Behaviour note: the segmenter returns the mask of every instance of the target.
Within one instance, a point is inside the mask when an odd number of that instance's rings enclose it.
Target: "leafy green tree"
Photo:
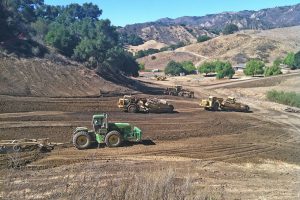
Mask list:
[[[59,49],[61,53],[65,55],[70,56],[73,54],[73,50],[76,46],[78,44],[78,40],[72,35],[70,33],[65,27],[59,24],[54,24],[50,29],[45,38],[46,43],[53,46],[58,49]]]
[[[45,36],[48,32],[49,28],[48,25],[49,21],[42,18],[39,18],[38,20],[32,23],[31,22],[31,27],[32,27],[34,31],[33,33],[36,38],[40,41],[43,41]]]
[[[141,58],[147,56],[147,55],[144,50],[139,50],[141,51],[136,52],[135,57],[136,59]]]
[[[46,20],[53,21],[61,14],[62,14],[63,8],[62,6],[59,6],[45,5],[46,4],[42,5],[35,10],[37,17],[42,18]]]
[[[268,76],[272,76],[282,74],[281,69],[279,66],[280,65],[272,64],[274,65],[270,67],[266,67],[265,70],[265,74],[266,78]]]
[[[139,66],[139,71],[144,71],[145,69],[145,64],[144,63],[140,63]]]
[[[181,47],[185,46],[184,42],[178,42],[180,43],[174,44],[169,46],[169,49],[174,50]]]
[[[157,49],[153,49],[152,48],[145,50],[141,50],[136,53],[135,56],[136,59],[140,58],[153,54],[157,53],[160,51]]]
[[[197,38],[197,42],[199,43],[207,41],[211,39],[212,38],[206,35],[202,35]]]
[[[248,61],[246,65],[246,68],[244,70],[244,74],[248,76],[252,76],[264,74],[264,70],[265,66],[264,62],[263,62],[259,60],[254,59],[249,61]]]
[[[289,52],[285,58],[284,57],[283,63],[285,64],[292,69],[295,69],[295,54],[291,52],[290,53]]]
[[[90,18],[96,20],[101,16],[102,12],[102,11],[97,5],[90,3],[84,3],[81,8],[81,13],[80,11],[79,19]]]
[[[300,69],[300,51],[299,51],[295,54],[294,59],[294,64],[295,68]]]
[[[192,62],[190,61],[183,61],[181,64],[187,74],[191,74],[195,73],[196,69],[196,68]]]
[[[143,39],[136,35],[133,35],[133,34],[129,36],[128,39],[128,44],[133,45],[135,46],[140,45],[144,43]]]
[[[2,2],[0,2],[0,30],[9,30],[9,28],[7,22],[7,12],[2,4],[4,3]],[[8,31],[0,31],[0,41],[2,41],[9,37],[9,35],[10,35]]]
[[[115,47],[108,50],[105,61],[102,64],[102,66],[108,67],[117,71],[121,71],[126,75],[134,76],[138,76],[139,66],[138,64],[130,53],[125,51],[125,50],[120,47]]]
[[[30,39],[30,37],[40,42],[43,40],[47,44],[56,48],[63,54],[78,61],[83,62],[90,68],[95,69],[108,67],[113,70],[122,71],[123,74],[137,76],[139,68],[138,65],[131,54],[123,50],[119,42],[119,34],[109,20],[101,20],[98,18],[102,15],[102,10],[98,6],[91,3],[85,3],[81,5],[75,3],[64,6],[55,6],[45,5],[43,0],[0,0],[0,29],[5,31],[0,31],[0,41],[25,35]],[[32,46],[34,42],[30,40],[18,40],[13,49],[24,49],[24,44],[22,48],[20,44],[26,42],[26,49],[30,48],[34,50],[34,55],[40,55],[39,45]],[[132,35],[129,39],[133,43],[139,43],[141,38]]]
[[[216,69],[216,67],[213,62],[204,62],[203,64],[199,66],[198,71],[201,73],[205,73],[206,77],[208,74],[209,73],[215,73]]]
[[[62,11],[61,15],[63,16],[61,19],[64,19],[64,17],[71,19],[71,21],[74,21],[78,19],[80,20],[85,18],[89,18],[95,20],[97,20],[100,15],[102,14],[102,10],[99,9],[98,6],[91,3],[84,3],[81,7],[79,4],[73,3],[74,4],[70,4],[63,8]]]
[[[128,35],[126,32],[124,32],[119,34],[119,39],[120,43],[127,45],[131,45],[135,46],[140,45],[144,43],[143,39],[137,35],[133,34]]]
[[[233,24],[228,24],[228,26],[227,24],[223,30],[223,34],[227,35],[232,34],[238,31],[239,29],[237,25]]]
[[[90,59],[90,58],[95,59],[99,62],[104,61],[105,55],[103,52],[98,51],[98,50],[97,46],[102,44],[97,44],[98,41],[97,40],[85,39],[83,40],[81,40],[74,50],[74,53],[73,58],[79,61],[86,61]]]
[[[214,34],[218,35],[223,31],[220,29],[212,28],[214,29],[208,29],[208,31]]]
[[[0,30],[1,28],[0,38],[1,40],[5,40],[7,38],[13,38],[18,36],[21,34],[25,36],[29,36],[30,23],[35,21],[37,17],[35,13],[35,9],[39,7],[43,4],[43,0],[3,0],[1,1],[0,2]]]
[[[229,77],[227,78],[231,79],[235,73],[234,69],[233,69],[231,64],[229,62],[215,61],[214,64],[216,66],[216,70],[217,76],[216,74],[217,79],[221,79],[225,77]]]
[[[180,73],[186,73],[185,69],[183,68],[182,64],[174,61],[170,61],[167,65],[165,69],[165,74],[176,75],[180,75]]]

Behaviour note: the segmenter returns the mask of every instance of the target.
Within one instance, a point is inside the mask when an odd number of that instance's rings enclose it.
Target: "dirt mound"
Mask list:
[[[18,59],[11,57],[0,57],[0,94],[5,95],[30,96],[92,96],[99,95],[100,90],[107,93],[126,93],[131,90],[127,88],[106,80],[98,75],[93,71],[88,69],[83,66],[76,63],[66,62],[68,63],[55,63],[47,59]]]
[[[4,183],[2,195],[14,199],[21,195],[26,189],[26,197],[50,195],[49,198],[57,198],[61,194],[65,195],[86,194],[81,191],[91,191],[95,194],[93,189],[82,189],[83,185],[95,186],[95,180],[100,180],[99,187],[101,191],[107,182],[116,181],[115,185],[107,187],[106,191],[111,191],[111,187],[127,185],[122,183],[122,178],[135,177],[150,170],[149,176],[165,180],[164,176],[157,174],[155,170],[174,168],[177,177],[173,179],[176,183],[185,177],[195,177],[192,183],[202,196],[204,188],[215,195],[217,186],[221,194],[219,199],[223,198],[225,193],[228,199],[257,199],[257,195],[272,199],[288,198],[296,199],[298,182],[294,175],[299,173],[300,153],[300,140],[298,132],[290,130],[287,124],[282,123],[282,119],[272,122],[266,121],[280,114],[274,113],[272,117],[256,116],[257,110],[253,113],[218,112],[207,112],[199,108],[197,99],[189,100],[178,97],[162,96],[170,100],[175,107],[177,112],[170,114],[133,114],[121,112],[116,105],[118,97],[96,98],[64,98],[16,97],[0,96],[0,139],[26,138],[37,138],[48,137],[53,142],[65,142],[65,146],[48,153],[40,155],[33,152],[29,154],[8,155],[0,154],[0,166],[1,182]],[[154,143],[129,143],[119,148],[97,148],[80,151],[70,146],[73,131],[76,126],[86,126],[91,128],[91,115],[106,111],[109,115],[109,120],[115,122],[129,122],[143,129],[143,139],[150,139]],[[10,164],[22,166],[21,170],[5,170]],[[49,190],[49,186],[62,186]],[[99,173],[100,168],[104,173]],[[133,176],[127,174],[129,171]],[[148,184],[145,188],[149,190]]]
[[[299,163],[300,161],[297,155],[299,148],[294,148],[299,144],[299,140],[292,135],[284,126],[269,122],[257,120],[252,113],[218,112],[208,112],[198,107],[197,100],[186,101],[179,97],[168,97],[170,102],[174,105],[176,113],[170,114],[135,114],[125,113],[119,110],[116,105],[117,97],[101,98],[79,99],[67,98],[63,99],[26,97],[19,98],[13,97],[1,97],[4,109],[0,115],[0,123],[1,139],[28,138],[43,138],[48,137],[50,142],[57,142],[70,143],[74,128],[78,126],[85,126],[90,127],[91,116],[95,113],[108,112],[110,121],[117,122],[128,122],[142,128],[143,132],[143,139],[151,139],[157,144],[152,147],[145,148],[141,144],[128,148],[124,147],[112,151],[107,148],[97,152],[98,155],[108,155],[112,156],[113,153],[128,155],[149,155],[176,156],[209,160],[209,159],[230,162],[242,162],[249,161],[257,162],[261,159],[281,160],[293,163]],[[277,146],[273,143],[279,143],[284,146]],[[285,156],[289,152],[292,156]],[[63,164],[60,160],[58,163]],[[98,150],[90,150],[93,152]]]

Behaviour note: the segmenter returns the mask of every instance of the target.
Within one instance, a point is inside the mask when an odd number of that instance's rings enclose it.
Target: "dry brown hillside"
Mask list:
[[[142,50],[154,49],[158,49],[158,50],[162,48],[167,46],[166,44],[159,42],[158,42],[154,40],[149,40],[151,41],[148,41],[141,45],[135,46],[131,46],[131,45],[127,47],[128,51],[129,51],[134,53],[139,51]]]
[[[167,52],[163,52],[155,54],[138,59],[136,60],[140,63],[141,63],[145,64],[145,68],[148,69],[158,69],[163,70],[169,61],[174,60],[178,62],[185,60],[189,60],[195,62],[199,61],[198,60],[198,58],[192,54],[186,52],[182,52],[166,51]]]
[[[45,59],[18,59],[11,57],[0,57],[0,95],[9,95],[32,96],[86,96],[99,95],[99,90],[106,91],[113,93],[120,93],[128,91],[128,89],[103,79],[94,72],[76,63],[65,63],[57,64]]]
[[[268,63],[270,63],[278,57],[283,57],[290,51],[298,51],[300,48],[300,26],[295,27],[283,28],[264,31],[243,31],[235,34],[224,36],[220,36],[218,37],[203,43],[192,44],[175,50],[176,53],[172,52],[167,52],[155,54],[156,59],[151,59],[151,55],[147,57],[139,59],[138,62],[145,64],[146,69],[152,69],[154,68],[163,69],[170,60],[182,61],[187,60],[192,60],[197,66],[206,60],[210,60],[219,59],[228,60],[234,64],[243,63],[252,58],[258,58],[263,60]],[[189,56],[182,56],[183,54]]]

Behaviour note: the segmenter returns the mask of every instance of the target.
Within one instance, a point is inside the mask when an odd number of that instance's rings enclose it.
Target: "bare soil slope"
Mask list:
[[[80,151],[71,146],[58,148],[50,153],[44,154],[9,155],[1,154],[0,159],[0,170],[2,187],[0,197],[14,199],[21,195],[24,199],[40,198],[61,198],[66,199],[89,195],[96,195],[100,198],[113,188],[112,194],[117,192],[118,186],[136,184],[148,191],[152,188],[152,184],[162,181],[168,185],[177,185],[183,182],[188,184],[191,194],[205,200],[206,196],[218,199],[297,199],[299,182],[300,144],[299,134],[290,129],[290,127],[277,121],[271,122],[257,118],[256,113],[208,112],[200,109],[197,104],[197,100],[193,100],[176,97],[169,99],[175,106],[177,113],[169,114],[133,114],[120,112],[116,106],[117,97],[103,98],[64,98],[56,98],[16,97],[0,96],[1,103],[0,126],[0,139],[29,138],[36,138],[49,137],[51,141],[70,143],[73,131],[76,126],[89,126],[92,114],[100,112],[108,112],[111,121],[120,122],[129,122],[143,129],[143,138],[151,138],[155,145],[150,145],[146,143],[136,144],[129,144],[119,148],[103,148]],[[28,168],[21,170],[5,170],[6,162],[23,162],[27,163]],[[153,176],[147,187],[144,182]],[[131,178],[141,178],[140,183]],[[127,191],[126,195],[132,195],[131,191]],[[170,175],[174,182],[170,182]],[[132,182],[128,184],[127,180]]]
[[[128,88],[121,86],[115,84],[102,78],[93,71],[88,69],[83,66],[76,63],[59,63],[57,64],[46,59],[18,59],[11,57],[0,57],[0,94],[24,96],[92,96],[99,95],[100,88],[103,91],[120,94],[130,91]]]

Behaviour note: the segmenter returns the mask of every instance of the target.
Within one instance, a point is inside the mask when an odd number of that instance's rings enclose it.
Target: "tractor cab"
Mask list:
[[[217,98],[213,96],[209,96],[208,101],[209,106],[211,106],[216,102]]]
[[[235,104],[236,103],[236,99],[233,97],[228,97],[226,100],[227,103]]]
[[[93,115],[92,122],[93,130],[94,128],[95,133],[102,134],[103,134],[107,133],[108,125],[108,117],[106,113],[105,114],[101,114]]]
[[[133,103],[134,104],[136,103],[137,99],[134,97],[130,95],[124,95],[124,96],[123,98],[119,98],[118,105],[119,108],[123,109],[127,107],[128,106]]]

